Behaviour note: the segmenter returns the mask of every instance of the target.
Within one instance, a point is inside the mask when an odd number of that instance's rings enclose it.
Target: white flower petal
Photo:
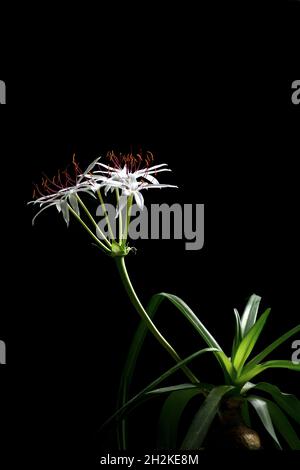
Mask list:
[[[160,164],[158,165],[153,166],[151,167],[147,167],[149,168],[139,170],[136,172],[137,174],[142,173],[146,171],[150,171],[155,170],[162,167],[167,166],[167,164]]]
[[[145,174],[156,174],[158,173],[168,171],[166,172],[171,172],[172,170],[168,168],[163,168],[163,169],[148,171],[145,172]]]
[[[126,196],[122,194],[119,199],[119,200],[116,213],[116,217],[117,219],[121,211],[127,206],[127,200],[128,200],[127,196]]]
[[[98,157],[97,159],[92,162],[80,177],[79,176],[78,183],[80,183],[84,178],[85,177],[86,177],[88,173],[92,172],[91,171],[101,158],[102,157]]]
[[[150,183],[155,184],[159,184],[159,181],[154,177],[148,174],[146,174],[142,177],[145,179],[149,181]]]
[[[62,200],[61,203],[61,208],[64,219],[68,227],[69,224],[70,218],[70,216],[68,204],[66,200]]]
[[[76,194],[82,192],[86,193],[96,198],[95,194],[101,187],[105,187],[105,196],[109,191],[113,192],[118,188],[122,191],[117,210],[117,217],[122,209],[123,210],[127,203],[127,198],[132,194],[140,210],[144,209],[144,199],[141,191],[145,189],[178,188],[174,185],[160,184],[156,177],[156,173],[167,171],[171,171],[166,164],[162,164],[149,167],[131,173],[125,164],[123,168],[114,168],[99,162],[100,156],[90,164],[75,186],[60,189],[55,193],[42,197],[30,203],[40,205],[41,209],[36,216],[44,210],[52,205],[56,205],[58,211],[62,212],[64,219],[68,226],[70,218],[68,202],[79,217],[79,206]],[[100,169],[92,173],[92,169],[96,166]],[[143,182],[139,180],[143,178]]]
[[[101,185],[95,184],[91,185],[90,188],[84,189],[83,189],[76,191],[78,193],[83,192],[88,194],[94,198],[96,199],[96,197],[94,193],[96,191],[101,187]]]
[[[56,203],[50,203],[50,204],[45,207],[44,207],[33,217],[32,221],[32,225],[34,225],[36,218],[44,211],[52,206],[56,205]]]
[[[120,174],[120,177],[126,177],[128,174],[128,170],[126,166],[126,163],[124,167],[122,170],[121,170],[119,174]]]
[[[119,188],[123,188],[123,183],[117,181],[113,181],[109,180],[105,182],[105,195],[107,195],[107,194],[110,189]]]
[[[109,191],[112,193],[114,190],[120,188],[118,187],[122,187],[123,186],[110,185],[106,185],[105,188],[104,193],[105,191],[105,195],[106,197]]]
[[[144,206],[144,199],[142,195],[139,191],[135,191],[134,193],[134,197],[138,207],[139,207],[140,210],[143,210]]]
[[[53,194],[45,196],[39,198],[32,202],[35,203],[40,203],[42,204],[47,203],[52,200],[56,199],[60,197],[58,193],[54,193],[56,194]]]
[[[155,188],[153,189],[160,188],[158,189],[165,188],[177,188],[178,190],[178,186],[165,184],[147,184],[147,183],[140,186],[139,190],[146,189],[150,189]]]
[[[117,169],[110,166],[106,165],[102,163],[98,163],[97,165],[105,168],[112,172],[114,172],[118,171]]]
[[[109,179],[107,176],[100,175],[96,174],[96,171],[90,178],[95,181],[105,181]]]
[[[113,187],[117,187],[121,188],[124,184],[123,181],[119,181],[111,179],[110,179],[106,181],[105,180],[105,185],[111,186]]]
[[[78,200],[74,193],[73,193],[69,195],[68,198],[71,206],[78,216],[80,216],[80,211],[79,207]]]

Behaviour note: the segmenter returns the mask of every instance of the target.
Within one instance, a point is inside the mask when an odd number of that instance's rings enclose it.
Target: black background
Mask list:
[[[153,151],[158,163],[167,162],[174,172],[164,179],[180,186],[178,191],[146,192],[147,201],[205,203],[205,246],[200,252],[186,252],[181,241],[139,241],[137,254],[128,256],[128,268],[137,290],[145,304],[153,293],[164,291],[175,293],[187,301],[228,352],[234,327],[232,308],[242,309],[248,296],[254,292],[262,296],[262,307],[272,306],[272,314],[259,346],[265,345],[299,322],[298,297],[299,232],[298,227],[298,133],[300,107],[291,104],[291,83],[298,76],[290,67],[290,78],[281,78],[278,69],[270,72],[268,61],[274,58],[281,70],[293,43],[292,35],[277,49],[278,37],[272,35],[274,24],[258,19],[258,25],[270,27],[262,42],[253,39],[253,31],[241,52],[237,46],[238,34],[224,44],[201,32],[196,39],[198,28],[188,27],[188,37],[167,35],[161,55],[166,59],[158,64],[152,38],[143,54],[125,59],[118,43],[118,56],[110,54],[100,60],[100,65],[78,77],[78,62],[58,73],[43,65],[38,74],[30,74],[24,70],[18,80],[13,72],[0,77],[6,80],[8,105],[1,108],[1,140],[3,159],[2,235],[3,303],[1,319],[1,337],[7,344],[7,366],[1,367],[3,435],[3,454],[7,454],[11,464],[21,456],[23,462],[72,462],[82,457],[86,465],[114,444],[110,435],[98,435],[97,429],[114,408],[119,375],[138,319],[125,296],[112,260],[98,254],[84,233],[73,222],[68,230],[55,212],[45,214],[31,227],[32,210],[25,205],[31,198],[33,182],[39,182],[42,172],[52,175],[68,164],[75,152],[82,166],[111,149],[141,149]],[[158,323],[183,356],[194,351],[200,341],[172,309],[166,307],[167,313]],[[137,390],[171,364],[167,354],[149,337],[139,367],[139,378],[134,385]],[[153,438],[155,412],[151,407],[146,422],[137,421],[140,432],[135,434],[132,449],[148,448]],[[291,372],[274,371],[263,377],[300,396],[299,379]],[[199,362],[199,375],[206,381],[221,382],[221,375],[213,361]],[[281,358],[291,358],[291,345],[288,341],[278,352]],[[289,10],[288,23],[292,29],[295,22],[294,11]],[[240,34],[244,25],[243,21],[235,27]],[[170,29],[176,33],[176,23],[170,22]]]

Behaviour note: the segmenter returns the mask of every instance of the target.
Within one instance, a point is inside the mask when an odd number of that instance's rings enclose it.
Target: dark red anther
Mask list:
[[[74,177],[68,173],[68,168],[63,171],[58,171],[58,174],[51,179],[44,173],[42,178],[41,185],[41,190],[38,185],[34,185],[35,188],[33,198],[37,198],[39,194],[42,197],[53,194],[60,190],[67,188],[68,186],[72,186],[76,185],[78,175],[82,173],[80,168],[78,164],[75,159],[75,153],[72,160]]]
[[[147,151],[144,157],[141,149],[135,156],[132,151],[126,155],[121,153],[117,155],[114,151],[109,151],[107,154],[107,158],[112,166],[116,169],[120,170],[126,166],[127,173],[133,173],[139,171],[143,163],[147,168],[151,165],[154,159],[153,152]]]

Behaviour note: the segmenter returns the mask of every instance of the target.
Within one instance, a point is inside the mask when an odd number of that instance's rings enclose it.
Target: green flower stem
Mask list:
[[[123,240],[123,226],[122,215],[122,211],[120,211],[119,214],[119,243],[121,247]],[[119,190],[117,187],[116,189],[116,194],[117,202],[119,205],[120,193],[119,195]]]
[[[141,303],[133,287],[131,282],[127,271],[124,257],[115,257],[119,273],[126,291],[133,305],[138,313],[142,319],[147,325],[151,332],[160,343],[168,352],[177,363],[182,360],[177,353],[160,332],[150,318]],[[183,366],[182,370],[188,378],[193,384],[199,384],[199,381],[195,375],[191,371],[187,366]]]
[[[98,238],[90,229],[85,223],[78,215],[68,203],[68,206],[70,211],[74,216],[82,225],[94,240],[105,253],[110,254],[111,252]]]
[[[132,195],[128,197],[127,204],[126,218],[125,225],[124,241],[124,245],[126,243],[128,236],[129,226],[131,214],[131,210],[133,201],[133,195]]]
[[[114,240],[115,238],[115,237],[112,230],[108,215],[106,209],[105,205],[101,192],[100,188],[97,192],[102,208],[104,216],[105,216],[107,224],[111,239]]]
[[[111,244],[105,236],[104,234],[99,227],[97,223],[85,205],[79,196],[77,194],[77,198],[79,202],[79,203],[87,215],[88,217],[96,228],[96,229],[101,235],[101,236],[110,249],[111,248]]]

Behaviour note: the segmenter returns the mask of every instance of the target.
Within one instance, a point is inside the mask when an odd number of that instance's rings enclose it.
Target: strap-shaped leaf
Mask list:
[[[300,450],[300,440],[285,414],[282,411],[276,404],[269,400],[266,400],[268,407],[269,412],[273,423],[276,429],[282,436],[292,450]]]
[[[178,430],[181,417],[186,407],[192,398],[199,394],[199,390],[191,388],[193,389],[175,391],[170,394],[166,400],[162,408],[158,424],[158,434],[157,449],[176,449]]]
[[[253,294],[249,299],[242,315],[241,322],[241,328],[242,338],[246,335],[256,322],[259,306],[261,299],[261,297],[260,297],[255,294]]]
[[[168,299],[186,318],[194,327],[201,336],[208,346],[215,349],[215,355],[221,365],[226,379],[229,380],[229,377],[232,377],[234,372],[231,362],[215,339],[195,314],[190,308],[183,300],[173,294],[161,293],[152,297],[150,304],[150,306],[152,302],[156,305],[164,299]]]
[[[267,309],[261,316],[257,322],[251,328],[241,342],[236,352],[235,356],[233,360],[233,364],[236,370],[238,375],[239,375],[247,359],[251,353],[262,331],[265,324],[270,313],[270,309]]]
[[[291,337],[300,332],[300,325],[297,325],[297,326],[293,328],[287,332],[275,341],[272,343],[260,353],[256,356],[250,361],[249,362],[245,368],[245,372],[247,369],[247,367],[252,367],[252,366],[260,363],[266,357],[278,347],[287,340]]]
[[[249,381],[256,376],[264,371],[268,369],[275,368],[282,368],[300,372],[300,364],[295,364],[291,361],[285,360],[274,360],[272,361],[268,361],[264,363],[245,369],[241,375],[236,382],[238,384],[243,384]]]
[[[233,376],[234,372],[232,365],[229,359],[222,350],[220,346],[217,342],[190,308],[178,297],[171,294],[161,293],[153,296],[150,301],[147,308],[147,312],[150,318],[153,319],[162,301],[166,298],[173,303],[183,315],[188,320],[209,346],[218,349],[220,352],[215,351],[215,355],[222,367],[227,382],[230,382],[230,376]],[[129,391],[137,361],[146,336],[148,331],[147,327],[142,320],[139,326],[132,342],[122,374],[118,397],[118,408],[120,408],[129,400]],[[118,441],[119,449],[126,450],[127,446],[127,426],[125,418],[121,423],[118,429]]]
[[[202,389],[197,385],[186,383],[187,384],[182,384],[164,387],[155,389],[148,392],[147,391],[147,395],[152,395],[152,396],[161,394],[162,393],[170,393],[179,391],[194,390],[198,393],[200,394]]]
[[[188,450],[194,450],[200,448],[206,436],[210,426],[218,411],[220,402],[225,395],[229,392],[235,388],[232,386],[226,385],[213,388],[196,414],[182,444],[181,449]]]
[[[125,404],[129,399],[129,392],[137,361],[141,350],[148,332],[148,328],[144,321],[141,321],[132,341],[126,361],[123,369],[118,396],[117,407],[118,409],[125,405]],[[126,450],[127,446],[127,424],[126,419],[123,419],[118,428],[118,446],[120,450]],[[147,308],[147,312],[150,318],[153,319],[158,311],[159,306],[164,299],[163,295],[154,295],[150,301]],[[160,310],[162,313],[164,310]]]
[[[263,382],[256,384],[253,388],[267,393],[271,395],[274,401],[290,416],[298,423],[300,424],[300,402],[297,397],[291,394],[284,393],[276,386],[269,383]]]
[[[237,310],[238,309],[234,309],[235,319],[235,334],[232,348],[231,361],[233,361],[237,350],[239,346],[242,339],[241,321],[240,316]]]
[[[253,396],[251,396],[246,399],[249,401],[256,411],[264,426],[266,430],[270,435],[279,447],[281,450],[281,446],[279,442],[275,431],[274,428],[266,400],[259,397]]]
[[[249,410],[249,406],[247,400],[244,400],[242,404],[241,411],[242,417],[245,424],[250,428],[251,428],[251,422]]]
[[[189,363],[193,360],[206,353],[216,351],[212,348],[206,348],[196,352],[169,369],[152,382],[140,392],[133,397],[129,400],[110,417],[101,427],[102,429],[109,424],[112,420],[117,419],[121,417],[126,413],[131,411],[136,405],[140,403],[140,400],[144,399],[155,394],[164,393],[167,391],[168,393],[173,390],[168,387],[166,389],[154,390],[158,385],[184,366]],[[196,386],[201,394],[201,384],[197,385],[187,384],[192,388]]]
[[[137,361],[141,350],[148,332],[148,328],[144,321],[141,321],[132,341],[121,378],[120,386],[118,395],[117,408],[122,408],[129,399],[129,392]],[[118,444],[119,450],[127,450],[127,423],[125,419],[123,419],[118,428]],[[150,318],[154,318],[163,299],[163,297],[157,296],[153,296],[150,301],[147,308],[147,312]]]

